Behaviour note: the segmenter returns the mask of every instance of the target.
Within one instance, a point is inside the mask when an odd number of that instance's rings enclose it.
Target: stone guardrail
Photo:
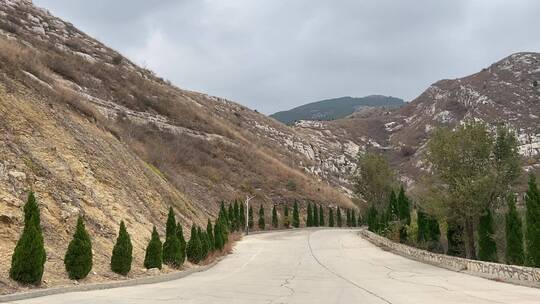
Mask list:
[[[489,279],[526,286],[540,288],[540,268],[527,267],[479,261],[439,254],[416,248],[395,242],[364,229],[360,231],[360,235],[377,246],[390,249],[392,252],[411,259],[454,271],[461,272]]]

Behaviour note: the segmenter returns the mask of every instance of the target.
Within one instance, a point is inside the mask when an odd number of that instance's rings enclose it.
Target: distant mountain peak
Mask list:
[[[271,115],[270,116],[286,124],[292,124],[296,121],[303,120],[332,120],[342,118],[347,116],[362,108],[369,107],[384,107],[395,108],[400,107],[406,103],[403,100],[395,97],[380,95],[371,95],[363,97],[357,97],[345,96],[337,98],[321,100],[296,107],[290,110],[278,112]]]

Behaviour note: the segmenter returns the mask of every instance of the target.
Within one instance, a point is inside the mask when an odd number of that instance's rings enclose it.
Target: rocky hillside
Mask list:
[[[369,107],[378,107],[395,108],[403,106],[406,103],[401,99],[389,96],[375,95],[363,97],[343,97],[319,101],[310,103],[285,111],[278,112],[271,115],[270,116],[288,125],[300,120],[318,120],[316,121],[333,120],[343,118],[359,110]]]
[[[311,121],[300,121],[295,124],[296,131],[310,134],[317,133],[321,141],[335,141],[353,146],[358,146],[360,151],[371,148],[383,152],[399,170],[402,179],[410,184],[429,169],[423,158],[426,143],[433,128],[445,125],[454,126],[468,119],[472,119],[485,122],[494,128],[501,123],[515,129],[519,137],[520,151],[525,161],[525,169],[538,171],[540,164],[540,64],[540,53],[516,53],[488,67],[477,73],[460,79],[442,80],[435,83],[418,97],[405,106],[395,110],[369,109],[357,112],[346,118],[329,122]],[[352,164],[335,175],[347,176],[354,167],[353,158],[345,157],[344,161]]]
[[[71,24],[52,16],[48,11],[35,7],[29,0],[0,0],[0,159],[0,290],[11,284],[7,279],[10,256],[22,226],[22,207],[28,190],[34,190],[39,200],[48,256],[45,279],[46,285],[64,280],[62,258],[78,214],[84,214],[95,243],[96,272],[88,280],[102,280],[112,275],[107,269],[109,254],[121,219],[125,220],[132,235],[135,249],[135,275],[142,267],[142,251],[150,235],[152,224],[157,224],[162,233],[167,207],[173,205],[186,228],[194,222],[202,223],[216,214],[219,201],[243,197],[247,194],[256,194],[254,205],[290,202],[294,200],[351,206],[350,198],[342,191],[334,190],[339,183],[338,167],[345,149],[352,156],[358,150],[347,143],[312,140],[311,134],[295,130],[231,101],[177,88],[147,70],[140,68],[116,52],[78,30]]]

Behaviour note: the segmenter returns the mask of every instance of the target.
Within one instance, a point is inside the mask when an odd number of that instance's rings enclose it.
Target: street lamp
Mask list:
[[[246,208],[246,224],[245,228],[246,234],[247,236],[249,233],[249,201],[255,197],[256,196],[246,196],[246,202],[245,200]]]

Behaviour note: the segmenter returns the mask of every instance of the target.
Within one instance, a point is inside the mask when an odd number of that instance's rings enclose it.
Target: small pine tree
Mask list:
[[[181,223],[179,222],[177,222],[176,229],[176,234],[178,241],[179,239],[180,247],[180,264],[181,266],[184,262],[186,258],[186,241],[183,233],[183,229]]]
[[[336,219],[337,225],[338,227],[342,227],[343,226],[342,219],[341,210],[339,206],[337,209],[336,215]]]
[[[349,228],[351,225],[351,214],[350,209],[347,209],[346,214],[346,224]]]
[[[284,208],[283,223],[283,227],[285,228],[289,228],[291,223],[290,224],[289,210],[287,205],[285,205]]]
[[[202,259],[203,251],[201,240],[199,236],[198,229],[199,228],[194,225],[193,225],[191,230],[191,234],[190,239],[187,244],[186,252],[187,256],[187,259],[191,262],[195,264],[199,263]]]
[[[293,208],[293,218],[292,223],[293,227],[298,228],[300,227],[300,220],[299,211],[298,202],[295,200]]]
[[[253,229],[254,223],[253,214],[253,210],[251,205],[249,208],[248,218],[249,216],[248,221],[248,225],[249,229]]]
[[[115,245],[113,249],[110,266],[112,271],[119,274],[123,275],[127,275],[131,269],[132,259],[132,250],[133,250],[129,234],[126,229],[124,222],[122,221],[120,225],[119,234]]]
[[[264,230],[265,228],[265,221],[264,208],[262,204],[261,205],[259,211],[259,215],[258,226],[260,230]]]
[[[235,227],[234,231],[239,231],[242,227],[241,228],[240,216],[240,212],[239,205],[237,200],[235,200],[234,205],[234,209],[233,207],[234,213],[234,219]]]
[[[245,229],[246,223],[246,216],[244,208],[244,205],[245,204],[241,203],[239,205],[239,211],[240,227],[241,225],[240,230],[241,230]]]
[[[506,215],[506,263],[513,265],[524,265],[523,233],[522,222],[516,209],[515,203],[516,199],[514,195],[512,194],[507,197],[508,208],[508,212]]]
[[[214,227],[214,248],[217,250],[222,250],[224,247],[224,243],[223,234],[221,228],[222,225],[221,225],[219,221],[216,221]]]
[[[399,219],[405,222],[405,224],[409,225],[410,223],[410,202],[408,198],[405,193],[404,187],[402,185],[399,192],[399,193],[397,197],[398,213]]]
[[[314,204],[313,209],[313,225],[314,227],[318,227],[319,225],[319,215],[318,208],[316,204]]]
[[[234,207],[233,204],[229,203],[228,208],[228,213],[227,211],[229,222],[229,231],[235,231],[235,225],[236,227],[235,219],[234,215],[235,215],[234,211]]]
[[[43,238],[40,223],[40,215],[38,205],[33,192],[30,192],[26,203],[24,206],[24,228],[21,236],[17,243],[12,256],[10,272],[10,278],[18,282],[25,284],[40,284],[43,274],[46,257]]]
[[[389,201],[388,210],[391,220],[395,220],[399,219],[399,211],[397,198],[395,193],[393,189],[390,194]]]
[[[308,227],[312,227],[313,225],[313,216],[312,207],[311,203],[308,203],[307,211],[307,215],[306,226]]]
[[[272,226],[274,229],[278,228],[279,222],[276,207],[277,206],[273,205],[272,212]]]
[[[64,260],[64,265],[70,279],[78,280],[86,277],[92,268],[92,247],[90,238],[85,228],[84,222],[81,216],[79,216],[77,221],[76,230],[72,240],[69,244]]]
[[[207,222],[206,233],[208,240],[209,251],[213,251],[215,249],[214,244],[215,244],[213,228],[212,223],[210,219],[209,218]]]
[[[209,251],[209,247],[208,238],[205,231],[204,231],[199,227],[198,226],[197,231],[198,236],[200,243],[200,249],[198,258],[200,262],[201,261],[204,260],[208,255]]]
[[[479,249],[478,256],[479,260],[491,262],[497,262],[497,252],[496,244],[494,238],[493,224],[493,220],[491,212],[489,209],[486,209],[480,217],[479,222],[479,226],[478,230],[479,238],[478,245],[479,243]]]
[[[525,200],[527,210],[526,211],[526,232],[525,236],[527,252],[527,265],[534,267],[540,267],[540,194],[537,185],[535,176],[531,173],[529,178],[528,189],[526,193]]]
[[[155,226],[154,225],[152,233],[151,238],[147,246],[145,256],[144,263],[144,267],[147,269],[157,268],[160,269],[162,268],[162,243],[160,239],[159,235]]]
[[[368,230],[372,232],[378,232],[379,230],[379,225],[378,212],[375,206],[374,205],[370,205],[372,206],[368,209],[367,218]]]
[[[163,262],[171,267],[176,268],[180,267],[183,263],[181,243],[177,235],[177,226],[174,211],[172,207],[170,207],[167,220],[166,227],[166,238],[163,244],[162,252],[163,256]]]
[[[329,206],[328,215],[329,213],[328,218],[328,226],[330,227],[334,227],[335,223],[334,222],[334,216],[333,209],[330,207]]]
[[[465,257],[465,245],[463,237],[463,228],[460,224],[453,221],[449,221],[448,224],[447,233],[448,247],[447,254],[452,256]]]
[[[321,204],[319,207],[319,226],[325,226],[324,210]]]
[[[356,219],[355,211],[353,208],[351,211],[351,222],[350,226],[352,227],[356,227],[357,222]]]

